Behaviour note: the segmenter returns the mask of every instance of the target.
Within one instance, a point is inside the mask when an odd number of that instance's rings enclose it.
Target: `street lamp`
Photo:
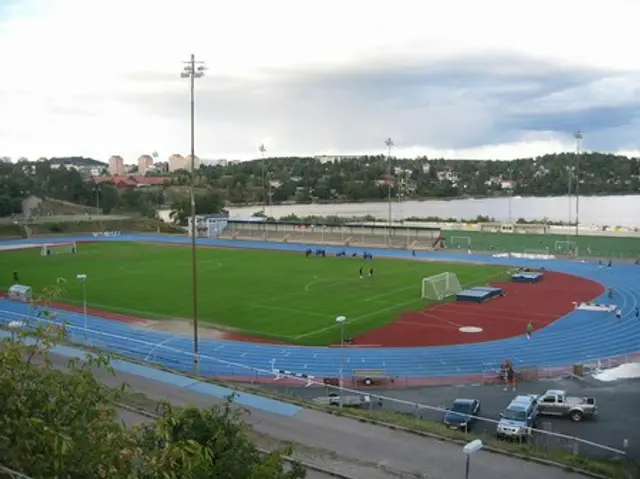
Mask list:
[[[389,137],[385,141],[388,151],[387,150],[388,176],[387,180],[388,186],[388,242],[391,243],[391,236],[392,214],[392,204],[391,200],[392,196],[392,186],[391,163],[391,150],[395,144],[393,140]]]
[[[465,479],[469,479],[470,475],[470,459],[471,455],[481,450],[484,446],[483,442],[479,439],[470,442],[463,447],[463,451],[465,455]]]
[[[192,54],[189,61],[184,62],[186,65],[180,75],[182,79],[189,79],[190,87],[190,151],[191,157],[190,161],[191,175],[190,195],[191,205],[191,238],[192,260],[192,285],[193,307],[193,361],[195,373],[198,374],[199,370],[199,361],[198,320],[198,302],[196,242],[197,229],[196,220],[195,186],[196,182],[195,159],[195,80],[204,76],[206,69],[204,62],[196,61],[195,56]]]
[[[339,404],[341,408],[343,405],[343,382],[345,361],[344,346],[344,330],[345,324],[347,319],[346,316],[339,316],[334,320],[340,325],[341,337],[340,345],[341,349],[341,355],[339,377],[339,387],[340,389]]]
[[[576,198],[576,227],[575,229],[577,237],[579,234],[579,191],[580,181],[579,177],[580,165],[581,149],[583,137],[582,132],[578,130],[572,134],[576,141],[576,184],[575,188]]]
[[[83,312],[85,339],[88,339],[87,311],[87,294],[86,290],[87,274],[77,274],[77,280],[81,283],[82,287],[83,299]]]
[[[261,172],[262,180],[262,186],[263,206],[262,211],[263,217],[266,213],[266,204],[267,198],[266,200],[265,181],[265,156],[266,148],[263,143],[259,145],[259,150],[261,154],[261,162],[262,174]]]

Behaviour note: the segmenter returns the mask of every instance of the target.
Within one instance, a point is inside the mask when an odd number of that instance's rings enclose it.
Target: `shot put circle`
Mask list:
[[[464,326],[459,328],[459,331],[463,333],[479,333],[483,332],[483,328],[474,326]]]

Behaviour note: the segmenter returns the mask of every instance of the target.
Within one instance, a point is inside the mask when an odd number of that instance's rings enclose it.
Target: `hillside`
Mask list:
[[[101,162],[97,160],[91,158],[79,157],[53,157],[48,160],[51,165],[64,165],[73,164],[77,166],[94,167],[104,167],[108,166],[107,163]]]

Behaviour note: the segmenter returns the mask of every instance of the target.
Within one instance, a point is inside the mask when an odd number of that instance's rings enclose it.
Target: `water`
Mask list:
[[[409,201],[400,203],[395,201],[392,204],[392,220],[399,220],[409,217],[433,217],[465,219],[473,219],[480,215],[492,217],[501,222],[515,221],[520,218],[528,220],[542,220],[546,217],[549,221],[558,222],[576,221],[576,197],[516,197],[509,198]],[[584,225],[640,227],[640,195],[619,196],[579,197],[579,222]],[[267,215],[278,218],[292,214],[299,216],[317,215],[322,216],[362,216],[369,215],[382,219],[388,218],[388,204],[384,202],[370,203],[277,205],[266,208]],[[261,206],[229,208],[231,217],[248,217],[261,210]]]

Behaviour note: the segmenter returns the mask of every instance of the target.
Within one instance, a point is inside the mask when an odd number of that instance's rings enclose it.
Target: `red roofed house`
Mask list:
[[[91,180],[98,184],[109,182],[113,182],[118,190],[134,189],[139,187],[156,186],[162,185],[168,182],[170,178],[162,177],[152,177],[136,176],[130,175],[132,176],[107,176],[91,177]]]

